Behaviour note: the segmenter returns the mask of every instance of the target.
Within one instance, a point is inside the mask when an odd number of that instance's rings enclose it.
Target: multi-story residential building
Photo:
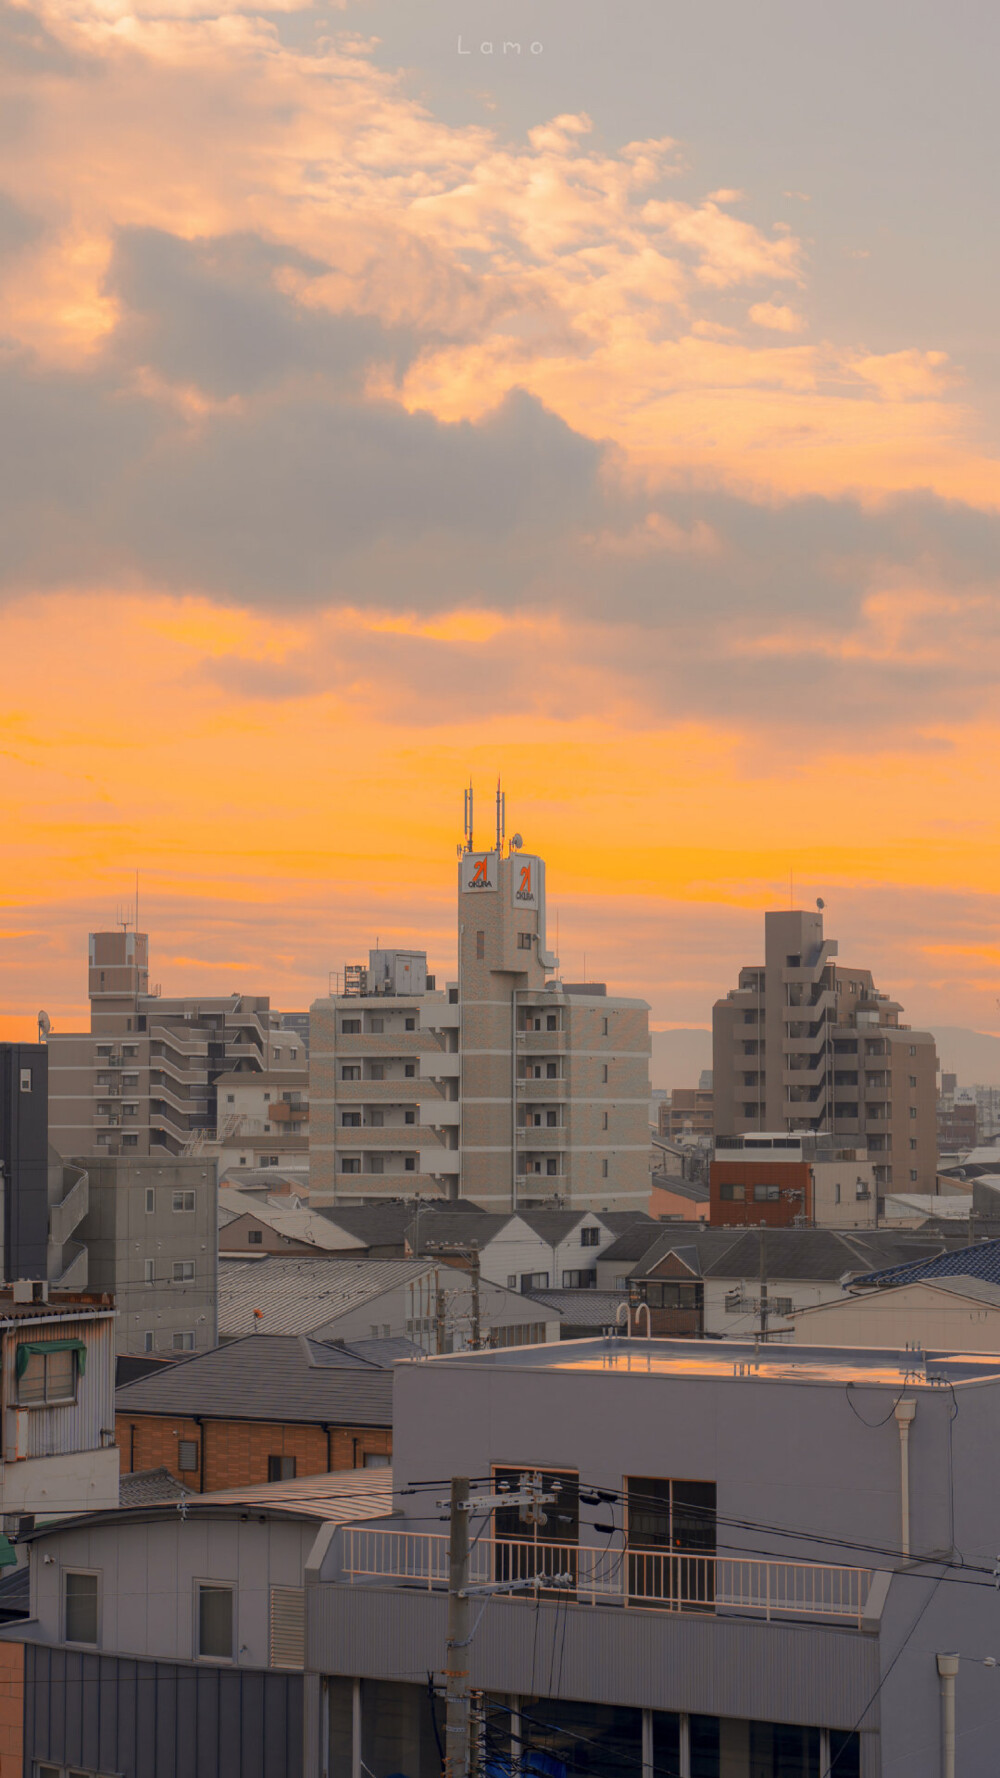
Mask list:
[[[954,1089],[949,1093],[942,1093],[937,1104],[937,1139],[939,1153],[968,1151],[976,1148],[980,1139],[980,1118],[979,1089]],[[988,1115],[988,1102],[984,1099],[983,1111]],[[983,1089],[984,1094],[992,1089]]]
[[[544,1206],[645,1208],[649,1197],[649,1008],[643,1000],[609,998],[601,984],[565,985],[554,974],[558,961],[546,948],[544,862],[498,845],[490,852],[463,851],[458,871],[458,981],[439,993],[425,987],[425,954],[372,952],[370,967],[345,970],[346,993],[313,1004],[311,1052],[311,1188],[331,1202],[403,1191],[471,1198],[493,1212]]]
[[[45,1281],[24,1281],[0,1289],[0,1366],[3,1378],[3,1441],[0,1450],[0,1506],[5,1530],[14,1531],[18,1517],[37,1513],[46,1517],[118,1505],[119,1467],[113,1429],[115,1372],[114,1309],[112,1298],[95,1293],[50,1292]],[[6,1544],[0,1562],[11,1559]]]
[[[658,1134],[662,1137],[675,1140],[680,1138],[711,1137],[714,1129],[714,1092],[711,1071],[704,1071],[698,1088],[674,1088],[666,1101],[659,1105]]]
[[[867,1149],[879,1189],[933,1191],[936,1171],[936,1048],[933,1034],[899,1025],[900,1005],[876,989],[870,971],[837,963],[837,941],[824,939],[822,912],[777,911],[765,913],[765,962],[741,970],[738,986],[713,1009],[713,1080],[716,1135],[789,1131],[829,1132],[841,1145]]]
[[[477,1213],[465,1208],[451,1215],[444,1207],[435,1214],[416,1217],[408,1233],[407,1246],[413,1254],[446,1255],[450,1246],[465,1254],[472,1246],[478,1251],[481,1276],[514,1291],[531,1292],[553,1288],[576,1289],[596,1287],[596,1264],[603,1250],[612,1245],[622,1231],[638,1221],[654,1226],[645,1212],[583,1212],[567,1210],[523,1210],[517,1214]]]
[[[50,1139],[63,1156],[119,1155],[139,1157],[177,1155],[218,1126],[218,1077],[229,1074],[265,1072],[273,1068],[307,1074],[307,1053],[298,1032],[282,1030],[266,996],[195,996],[170,999],[148,985],[148,935],[127,929],[90,934],[88,987],[91,1007],[90,1033],[49,1033]]]
[[[87,1246],[79,1239],[79,1225],[87,1210],[89,1190],[87,1168],[63,1163],[48,1141],[48,1049],[44,1043],[32,1044],[0,1044],[0,1182],[3,1198],[3,1273],[8,1283],[20,1279],[46,1279],[55,1290],[73,1291],[85,1290],[88,1280]]]
[[[120,1354],[173,1356],[205,1350],[217,1343],[218,1197],[215,1160],[198,1157],[185,1160],[119,1156],[88,1158],[88,1206],[77,1232],[87,1250],[90,1287],[113,1294],[118,1310],[116,1337]]]

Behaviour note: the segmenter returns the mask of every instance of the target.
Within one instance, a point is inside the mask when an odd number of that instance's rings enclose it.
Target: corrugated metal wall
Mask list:
[[[32,1458],[63,1455],[102,1448],[101,1429],[114,1429],[115,1325],[113,1314],[102,1318],[75,1318],[31,1319],[5,1334],[3,1397],[7,1409],[17,1405],[16,1348],[23,1340],[42,1341],[49,1339],[78,1338],[84,1341],[88,1350],[84,1375],[79,1379],[76,1403],[50,1408],[31,1408],[28,1417],[28,1456]]]
[[[498,1598],[490,1602],[472,1644],[472,1686],[507,1693],[554,1696],[644,1708],[852,1729],[878,1687],[878,1637],[824,1626],[753,1622],[638,1610],[630,1611],[542,1602],[539,1606]],[[323,1585],[307,1591],[307,1663],[312,1670],[377,1678],[402,1678],[443,1663],[447,1602],[445,1596],[391,1589]],[[866,1727],[877,1727],[877,1706],[866,1718]]]
[[[25,1651],[25,1770],[31,1772],[35,1760],[123,1774],[123,1778],[302,1778],[303,1678],[285,1673],[133,1660],[28,1644]]]

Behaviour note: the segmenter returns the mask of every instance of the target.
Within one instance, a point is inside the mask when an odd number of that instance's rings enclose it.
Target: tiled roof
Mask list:
[[[397,1358],[416,1356],[418,1349],[409,1340],[363,1341],[341,1347],[295,1335],[256,1334],[211,1349],[123,1387],[116,1392],[117,1414],[184,1416],[195,1414],[237,1419],[387,1427],[392,1423],[392,1365]]]
[[[565,1322],[575,1326],[585,1326],[597,1329],[615,1324],[618,1305],[629,1300],[626,1293],[583,1288],[571,1288],[545,1291],[532,1291],[524,1294],[544,1307],[559,1312]]]
[[[946,1251],[942,1234],[899,1230],[841,1230],[817,1228],[768,1229],[764,1233],[766,1270],[772,1279],[835,1280],[865,1272],[875,1260],[898,1262],[906,1258],[922,1264]],[[680,1223],[664,1233],[633,1267],[631,1276],[647,1276],[669,1251],[679,1251],[690,1265],[692,1252],[697,1258],[697,1267],[706,1278],[739,1279],[759,1276],[761,1230],[709,1229]],[[610,1249],[601,1258],[613,1257]]]
[[[250,1506],[257,1513],[271,1513],[340,1524],[387,1517],[392,1511],[392,1472],[388,1467],[370,1470],[341,1471],[205,1494],[189,1494],[183,1504],[184,1519],[230,1517],[233,1511]],[[177,1502],[155,1502],[137,1506],[106,1509],[47,1522],[22,1535],[25,1542],[39,1542],[68,1530],[115,1523],[125,1530],[130,1523],[146,1523],[178,1514]]]
[[[309,1209],[281,1205],[225,1186],[219,1189],[220,1218],[223,1213],[228,1217],[252,1216],[275,1233],[294,1241],[328,1251],[363,1250],[365,1244],[357,1237],[339,1229],[326,1218]]]
[[[190,1497],[192,1491],[174,1477],[164,1465],[150,1470],[121,1474],[119,1488],[119,1505],[125,1507],[172,1501]]]
[[[426,1274],[434,1263],[425,1259],[345,1260],[336,1257],[268,1255],[259,1260],[230,1259],[225,1254],[220,1257],[218,1297],[220,1337],[233,1339],[252,1333],[259,1324],[262,1333],[310,1333],[327,1325],[349,1311],[358,1309]]]
[[[960,1248],[870,1271],[855,1279],[854,1283],[893,1285],[919,1280],[930,1282],[951,1277],[979,1278],[991,1283],[1000,1283],[1000,1239],[979,1242]]]
[[[412,1201],[373,1202],[359,1205],[345,1206],[323,1202],[321,1197],[311,1193],[310,1202],[313,1209],[340,1228],[356,1236],[368,1246],[398,1245],[401,1254],[407,1232],[414,1219],[416,1205]],[[433,1200],[421,1204],[421,1222],[425,1215],[467,1215],[471,1211],[478,1215],[484,1214],[477,1206],[447,1202],[442,1209]]]

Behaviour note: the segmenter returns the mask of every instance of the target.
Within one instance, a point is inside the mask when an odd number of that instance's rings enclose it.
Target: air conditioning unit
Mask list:
[[[47,1280],[21,1279],[14,1281],[12,1287],[13,1303],[18,1304],[32,1304],[39,1303],[43,1304],[48,1302],[49,1285]]]

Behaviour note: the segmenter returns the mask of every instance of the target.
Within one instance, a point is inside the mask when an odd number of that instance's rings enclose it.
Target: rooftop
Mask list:
[[[994,1283],[1000,1283],[1000,1239],[978,1242],[932,1256],[871,1271],[853,1280],[856,1284],[895,1285],[919,1280],[933,1282],[946,1277],[967,1277],[978,1278]]]
[[[339,1346],[298,1335],[252,1334],[179,1362],[116,1390],[117,1414],[180,1416],[198,1414],[216,1418],[386,1427],[392,1424],[392,1365],[399,1359],[418,1355],[419,1349],[407,1339],[363,1340]]]
[[[1000,1356],[944,1351],[894,1353],[891,1349],[829,1346],[756,1345],[755,1341],[718,1341],[651,1339],[611,1335],[598,1338],[427,1358],[427,1365],[498,1366],[515,1369],[712,1381],[831,1385],[839,1389],[851,1384],[886,1388],[898,1395],[902,1390],[1000,1381]]]
[[[225,1217],[225,1223],[220,1220],[220,1226],[227,1226],[234,1220],[248,1216],[289,1240],[327,1251],[343,1252],[354,1248],[363,1253],[365,1244],[361,1239],[339,1228],[327,1218],[308,1208],[293,1208],[287,1203],[275,1203],[268,1199],[261,1201],[259,1194],[252,1196],[225,1185],[219,1192],[219,1210]]]
[[[253,1260],[220,1256],[218,1305],[220,1338],[227,1340],[253,1333],[255,1328],[274,1334],[309,1333],[427,1274],[434,1264],[426,1259],[371,1259],[349,1260],[308,1255],[292,1256],[272,1254]]]
[[[18,1302],[14,1300],[14,1286],[8,1285],[0,1288],[0,1321],[15,1322],[31,1320],[40,1321],[72,1317],[77,1318],[108,1314],[114,1311],[114,1296],[108,1293],[84,1292],[73,1293],[52,1291],[46,1302]]]
[[[378,1470],[342,1471],[206,1494],[187,1494],[183,1501],[183,1518],[230,1518],[238,1511],[252,1510],[255,1514],[317,1520],[325,1523],[349,1524],[368,1519],[381,1519],[392,1513],[392,1471],[386,1468]],[[70,1528],[118,1524],[123,1530],[128,1524],[178,1516],[177,1501],[154,1501],[51,1520],[29,1532],[19,1534],[19,1542],[36,1542]]]

